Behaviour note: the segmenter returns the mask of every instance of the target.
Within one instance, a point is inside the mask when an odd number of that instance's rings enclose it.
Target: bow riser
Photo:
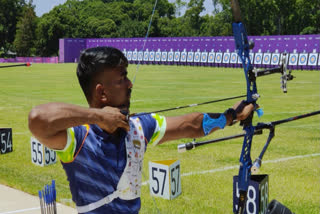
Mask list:
[[[232,25],[236,48],[238,55],[241,59],[245,74],[247,85],[247,102],[252,103],[260,96],[256,96],[257,92],[257,89],[255,81],[255,77],[252,72],[253,68],[249,55],[250,45],[248,41],[247,34],[244,26],[243,23],[239,22],[240,23],[233,23]]]
[[[254,133],[254,128],[251,123],[251,126],[248,126],[244,127],[245,132],[246,134],[244,138],[242,150],[240,158],[239,178],[239,189],[243,191],[247,191],[251,174],[252,161],[251,156],[251,152],[250,154],[251,148],[252,140]]]

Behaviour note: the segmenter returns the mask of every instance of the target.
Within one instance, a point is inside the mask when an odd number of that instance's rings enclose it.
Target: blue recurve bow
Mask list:
[[[249,43],[245,27],[241,20],[240,9],[239,5],[238,0],[231,0],[231,4],[232,12],[234,17],[234,21],[232,25],[236,48],[238,55],[241,59],[246,79],[247,89],[247,95],[246,102],[253,104],[259,116],[263,115],[262,114],[262,110],[258,111],[256,101],[259,97],[259,94],[257,93],[256,78],[253,71],[253,67],[250,60],[249,53],[250,49],[254,47]],[[241,214],[244,213],[247,195],[248,188],[251,175],[251,169],[252,165],[251,154],[250,155],[252,140],[255,129],[252,123],[253,115],[253,111],[250,116],[246,120],[242,121],[243,129],[245,132],[242,149],[240,157],[239,180],[239,189],[240,195],[237,212]]]

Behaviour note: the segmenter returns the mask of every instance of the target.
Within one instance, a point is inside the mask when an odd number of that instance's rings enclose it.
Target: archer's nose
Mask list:
[[[130,79],[128,79],[128,89],[130,89],[134,86],[133,85]]]

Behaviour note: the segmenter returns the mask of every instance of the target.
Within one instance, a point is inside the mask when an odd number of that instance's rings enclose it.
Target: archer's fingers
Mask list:
[[[127,131],[127,132],[130,131],[130,127],[128,122],[122,121],[121,121],[118,126],[120,127],[118,128],[121,128]]]
[[[235,111],[238,113],[242,112],[247,105],[251,105],[250,104],[249,104],[244,100],[240,101],[234,106]],[[253,105],[251,103],[252,107]]]
[[[238,107],[243,101],[244,100],[236,102],[233,106],[233,110],[234,108],[236,110]]]
[[[120,114],[119,117],[120,120],[126,122],[127,124],[128,120],[128,116],[126,115]]]

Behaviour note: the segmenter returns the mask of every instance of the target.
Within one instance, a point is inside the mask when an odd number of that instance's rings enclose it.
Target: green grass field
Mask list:
[[[30,139],[31,135],[28,129],[27,116],[31,108],[39,104],[50,102],[64,102],[87,106],[85,99],[78,84],[75,72],[76,64],[35,64],[28,68],[24,67],[0,69],[0,127],[13,127],[13,152],[0,156],[0,183],[37,195],[37,191],[41,189],[53,179],[56,180],[58,201],[74,206],[70,201],[71,197],[65,174],[60,163],[44,167],[35,166],[31,161]],[[155,147],[148,148],[144,163],[144,173],[148,179],[148,162],[152,160],[160,160],[179,159],[181,163],[182,183],[182,194],[174,200],[155,198],[156,207],[146,185],[142,187],[142,204],[141,213],[157,213],[157,208],[162,213],[232,213],[232,182],[233,176],[238,174],[238,168],[208,173],[185,176],[182,174],[217,169],[237,165],[243,141],[241,138],[201,147],[185,153],[177,153],[177,145],[192,139],[187,139],[171,142]],[[269,174],[269,201],[276,199],[298,214],[302,213],[315,214],[320,213],[320,184],[319,180],[320,170],[320,115],[277,126],[276,135],[265,155],[264,160],[275,160],[302,155],[319,154],[312,157],[295,158],[290,160],[263,164],[259,174]],[[241,69],[141,65],[133,88],[131,112],[149,111],[233,96],[245,94],[245,78]],[[257,80],[258,88],[261,97],[258,102],[266,114],[261,118],[255,117],[254,123],[261,121],[265,122],[282,119],[309,112],[319,110],[320,104],[320,71],[294,71],[295,79],[288,83],[288,94],[283,94],[280,88],[280,76],[276,74],[261,78]],[[166,116],[180,115],[186,113],[195,111],[204,112],[223,112],[237,101],[227,101],[219,103],[165,113]],[[252,148],[252,158],[255,159],[259,154],[267,137],[267,131],[263,135],[254,137]],[[236,125],[219,131],[203,139],[207,139],[241,133],[241,127]],[[129,76],[132,78],[136,69],[136,65],[129,65]]]

